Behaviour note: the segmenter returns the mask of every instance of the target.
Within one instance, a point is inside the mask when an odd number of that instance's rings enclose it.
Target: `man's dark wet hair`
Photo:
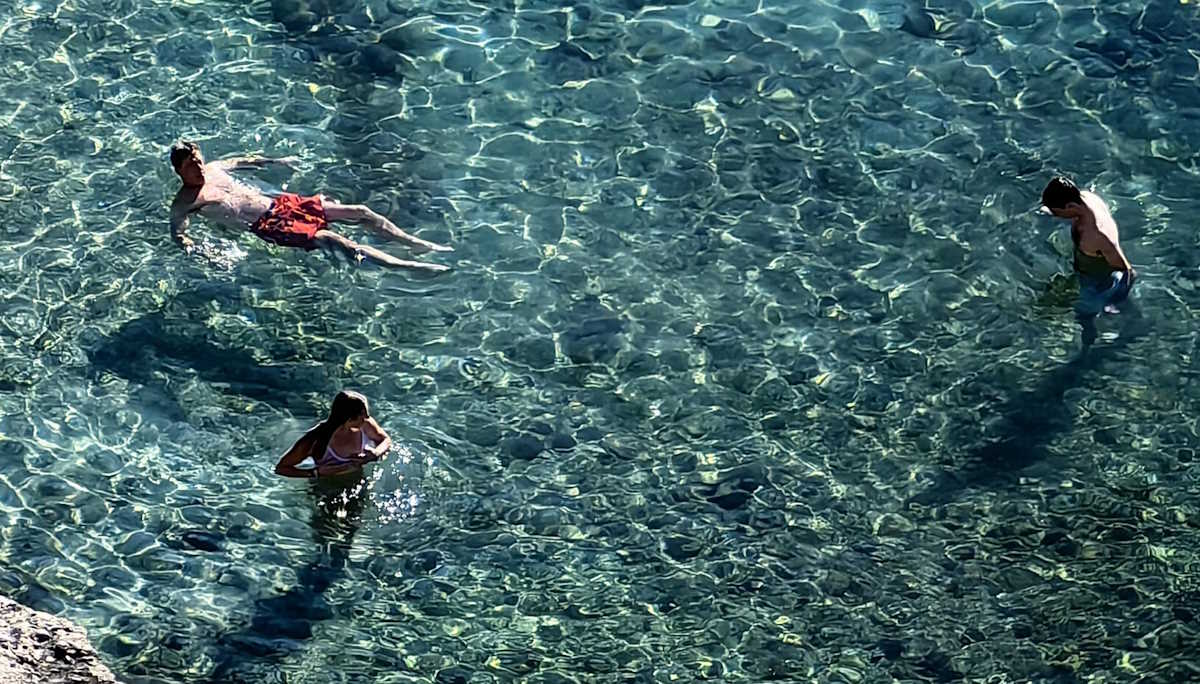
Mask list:
[[[173,145],[170,152],[170,161],[174,169],[178,171],[181,164],[190,157],[198,150],[198,146],[194,143],[189,141],[181,141]]]
[[[1064,209],[1068,203],[1082,204],[1083,200],[1079,189],[1073,181],[1063,176],[1055,176],[1047,185],[1043,191],[1041,199],[1043,205],[1051,209]]]

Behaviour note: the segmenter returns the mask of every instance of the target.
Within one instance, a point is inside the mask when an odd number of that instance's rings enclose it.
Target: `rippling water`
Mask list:
[[[126,682],[541,682],[1180,681],[1195,678],[1200,527],[1194,371],[1200,133],[1199,8],[1186,2],[970,2],[704,0],[540,2],[9,0],[0,9],[0,281],[0,591],[80,622]],[[217,259],[190,259],[170,244],[166,207],[178,184],[164,157],[176,137],[198,139],[211,158],[251,152],[303,158],[300,174],[260,173],[256,183],[367,203],[428,239],[454,244],[453,272],[432,278],[356,267],[193,223]],[[1103,319],[1098,349],[1079,361],[1066,227],[1033,214],[1044,181],[1061,170],[1109,199],[1140,279],[1135,311]],[[361,483],[316,489],[272,475],[274,460],[344,386],[362,390],[400,446]]]

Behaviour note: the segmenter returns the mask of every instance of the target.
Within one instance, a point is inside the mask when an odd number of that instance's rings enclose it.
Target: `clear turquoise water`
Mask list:
[[[112,667],[130,684],[169,682],[1178,681],[1194,678],[1200,489],[1194,476],[1197,277],[1198,7],[1174,2],[929,2],[926,9],[889,2],[524,2],[168,2],[164,0],[9,1],[0,8],[0,302],[0,591],[83,624]],[[453,273],[431,278],[350,266],[197,225],[193,232],[224,256],[212,264],[173,249],[165,209],[177,185],[164,156],[176,137],[199,139],[211,158],[248,152],[303,157],[295,178],[264,172],[258,183],[367,203],[427,238],[454,244]],[[1141,278],[1136,297],[1142,315],[1104,319],[1100,347],[1079,363],[1065,227],[1033,215],[1041,187],[1054,171],[1068,172],[1109,199]],[[314,489],[272,475],[273,461],[344,386],[363,390],[400,447],[358,490]]]

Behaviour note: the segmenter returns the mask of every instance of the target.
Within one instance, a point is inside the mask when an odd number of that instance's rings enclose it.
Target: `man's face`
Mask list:
[[[199,150],[194,149],[189,157],[179,164],[178,174],[186,185],[203,185],[204,181],[203,159]]]

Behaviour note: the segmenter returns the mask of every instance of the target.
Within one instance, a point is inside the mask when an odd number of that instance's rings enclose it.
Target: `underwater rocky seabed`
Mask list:
[[[6,239],[0,242],[0,592],[82,624],[119,678],[131,684],[190,682],[945,681],[1172,682],[1196,679],[1198,488],[1195,480],[1196,208],[1198,8],[1173,2],[928,4],[712,2],[476,3],[17,1],[0,12],[0,186]],[[198,139],[211,158],[248,152],[301,155],[307,166],[293,179],[265,172],[259,183],[368,203],[428,238],[454,244],[453,273],[431,279],[350,266],[195,226],[221,258],[210,264],[179,254],[167,235],[166,206],[176,187],[164,153],[178,135]],[[1109,199],[1140,277],[1136,311],[1101,322],[1110,339],[1078,363],[1065,227],[1032,214],[1045,179],[1062,169]],[[400,447],[358,496],[274,477],[273,460],[344,385],[363,390]]]

